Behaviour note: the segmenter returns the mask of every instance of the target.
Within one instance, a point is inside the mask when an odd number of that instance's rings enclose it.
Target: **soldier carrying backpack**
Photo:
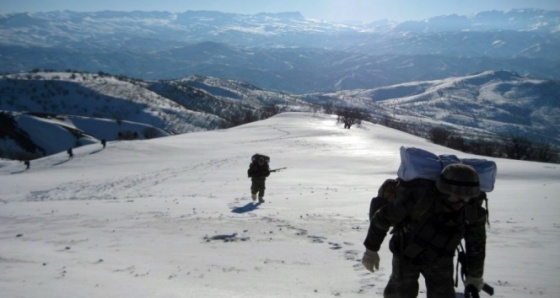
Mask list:
[[[258,198],[260,203],[264,203],[265,185],[266,178],[270,175],[271,169],[270,171],[269,165],[270,157],[258,153],[252,156],[252,161],[249,167],[248,172],[248,177],[251,178],[252,183],[251,186],[251,192],[252,200],[254,201]]]
[[[400,179],[388,179],[380,188],[378,196],[372,200],[370,207],[370,226],[364,243],[366,250],[361,261],[366,269],[372,272],[379,269],[380,258],[378,252],[389,229],[393,228],[389,247],[393,255],[391,276],[384,292],[384,298],[417,297],[419,288],[418,279],[421,273],[424,277],[429,298],[445,297],[451,298],[455,297],[453,272],[455,251],[463,239],[466,245],[466,263],[469,267],[464,286],[474,287],[478,293],[485,285],[483,279],[485,255],[487,211],[481,206],[486,200],[486,193],[481,190],[480,176],[474,168],[463,163],[454,163],[444,167],[435,179],[418,178],[408,180]]]

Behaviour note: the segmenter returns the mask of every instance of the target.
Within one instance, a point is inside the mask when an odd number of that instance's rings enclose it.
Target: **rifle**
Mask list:
[[[282,170],[287,169],[287,167],[281,167],[283,168],[279,168],[268,171],[272,173],[273,172],[278,172]]]
[[[468,276],[467,257],[462,244],[460,244],[460,248],[457,248],[458,254],[458,264],[461,264],[461,276],[464,284],[465,280],[465,276]],[[465,287],[464,298],[481,298],[477,289],[474,285],[468,285]],[[484,283],[482,290],[488,294],[488,295],[493,296],[494,294],[494,288],[489,285]]]

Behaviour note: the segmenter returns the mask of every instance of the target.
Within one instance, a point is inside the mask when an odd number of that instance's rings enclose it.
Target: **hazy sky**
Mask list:
[[[253,14],[261,12],[276,12],[299,11],[307,18],[321,19],[331,21],[343,21],[347,20],[370,21],[381,19],[387,19],[400,21],[425,19],[434,16],[454,14],[469,15],[482,11],[493,10],[507,10],[515,8],[540,8],[550,10],[560,10],[560,0],[154,0],[33,0],[0,0],[0,14],[19,12],[30,12],[63,10],[84,11],[116,10],[121,11],[129,11],[133,10],[183,12],[189,10],[208,10],[246,14]]]

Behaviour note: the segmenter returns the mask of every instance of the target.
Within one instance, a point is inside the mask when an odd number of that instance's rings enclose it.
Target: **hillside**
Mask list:
[[[0,77],[0,110],[3,114],[4,132],[0,132],[0,151],[3,156],[20,159],[30,159],[63,151],[71,147],[79,146],[104,139],[108,141],[127,139],[144,139],[228,127],[269,116],[281,110],[290,111],[310,110],[309,104],[289,94],[267,91],[243,82],[196,76],[174,81],[151,81],[137,80],[103,73],[63,72],[35,72],[6,75]],[[32,129],[23,126],[17,118],[32,119],[36,122]],[[70,126],[58,123],[53,126],[53,118],[59,118],[63,122],[71,122]],[[76,133],[84,136],[89,140],[77,138]],[[41,131],[40,139],[34,138],[38,135],[34,130]],[[24,154],[17,153],[21,151],[28,152]],[[43,118],[51,119],[46,122]]]
[[[0,76],[0,110],[11,111],[28,111],[96,117],[145,123],[173,133],[183,133],[232,126],[231,118],[238,113],[253,112],[265,106],[277,105],[296,110],[307,104],[296,97],[285,93],[267,91],[244,82],[198,76],[192,76],[178,80],[164,80],[154,81],[134,79],[102,73],[88,73],[72,71],[64,72],[47,72],[36,71]]]
[[[30,160],[65,151],[69,149],[91,144],[121,140],[141,140],[167,136],[171,134],[146,124],[127,121],[84,117],[41,113],[30,113],[4,112],[0,111],[0,122],[3,126],[0,132],[0,154],[5,158],[20,160]]]
[[[266,90],[242,81],[231,80],[195,75],[177,80],[149,81],[146,83],[148,89],[177,103],[189,109],[208,114],[217,116],[224,120],[223,128],[238,124],[235,119],[250,113],[256,116],[264,108],[270,108],[275,107],[279,109],[294,111],[309,110],[309,103],[302,100],[297,96],[288,93]],[[211,129],[215,127],[205,127]]]
[[[428,127],[443,126],[469,138],[480,136],[493,138],[506,135],[521,135],[533,140],[559,145],[560,141],[560,81],[540,80],[528,77],[523,77],[515,73],[503,71],[489,71],[462,77],[454,77],[442,80],[413,82],[365,90],[350,90],[324,94],[317,94],[306,96],[309,102],[331,102],[337,105],[345,104],[364,108],[381,118],[390,117],[413,125],[424,125]]]
[[[443,127],[464,136],[467,140],[480,138],[493,139],[509,136],[520,136],[536,142],[554,145],[560,145],[560,105],[559,98],[560,82],[524,77],[512,72],[500,71],[489,71],[462,77],[453,77],[442,80],[413,82],[371,89],[346,90],[333,93],[318,93],[303,95],[295,95],[263,89],[245,82],[200,76],[191,76],[178,80],[149,81],[109,75],[73,72],[35,72],[0,76],[0,111],[22,113],[27,112],[29,117],[45,114],[66,119],[78,116],[89,119],[90,125],[74,126],[83,133],[99,140],[103,138],[109,141],[120,139],[119,133],[129,134],[135,132],[140,139],[192,132],[225,128],[269,117],[281,111],[317,111],[329,104],[337,108],[351,107],[358,108],[380,123],[390,120],[415,128],[417,134],[426,136],[431,127]],[[56,137],[45,138],[57,145],[40,142],[35,146],[61,148]],[[3,137],[0,147],[5,151],[13,151],[13,142]],[[136,128],[132,129],[121,125],[125,123],[136,123]],[[66,130],[68,139],[75,139],[71,132]],[[68,142],[64,142],[63,149],[69,146]],[[109,130],[105,123],[112,123]]]
[[[395,176],[400,162],[399,147],[403,145],[419,147],[437,153],[479,158],[434,145],[423,139],[367,122],[359,128],[348,130],[336,124],[336,117],[297,113],[284,113],[266,120],[219,131],[197,132],[138,142],[115,142],[102,149],[98,143],[78,148],[72,161],[63,153],[32,161],[30,171],[17,161],[0,161],[0,288],[4,297],[55,298],[72,296],[136,298],[191,297],[380,297],[390,274],[391,258],[387,239],[381,247],[381,270],[371,275],[359,264],[364,248],[362,244],[369,226],[368,213],[369,202],[383,180]],[[499,166],[496,187],[489,195],[490,222],[484,280],[495,288],[497,298],[560,297],[560,287],[556,281],[560,261],[560,225],[557,214],[560,173],[558,165],[500,159],[492,159]],[[251,201],[246,173],[251,155],[257,152],[270,155],[272,168],[287,166],[285,171],[271,174],[267,181],[266,203],[257,206]],[[422,281],[420,297],[426,295]]]
[[[168,99],[148,90],[143,82],[101,73],[61,72],[42,72],[38,72],[4,75],[0,81],[0,93],[2,97],[0,104],[0,109],[10,111],[27,111],[74,115],[132,121],[148,124],[173,133],[182,133],[221,126],[221,119],[189,110]]]

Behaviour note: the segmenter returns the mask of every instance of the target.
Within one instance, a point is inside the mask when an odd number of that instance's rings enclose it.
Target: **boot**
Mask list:
[[[262,196],[259,196],[259,203],[264,203],[265,202]]]
[[[256,201],[257,197],[256,193],[255,193],[251,195],[253,201]]]

